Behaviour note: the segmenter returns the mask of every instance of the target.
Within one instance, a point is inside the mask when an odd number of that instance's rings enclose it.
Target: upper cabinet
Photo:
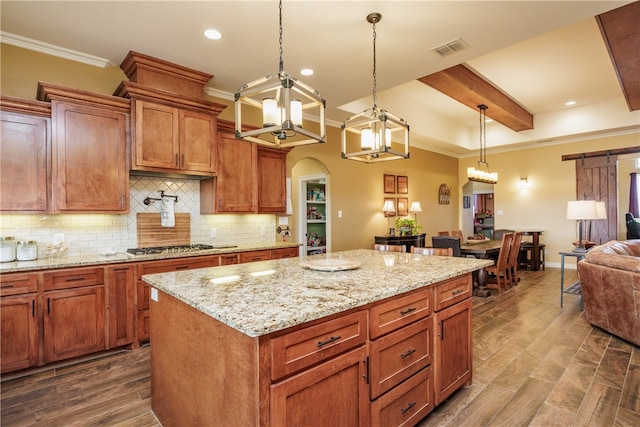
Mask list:
[[[99,213],[127,213],[129,209],[129,177],[126,159],[126,146],[129,133],[129,119],[130,103],[125,99],[79,91],[41,82],[38,88],[38,99],[51,102],[52,116],[52,213],[86,212]]]
[[[233,123],[220,120],[217,147],[217,174],[215,179],[201,180],[200,187],[201,214],[222,213],[285,213],[285,204],[286,188],[285,178],[286,174],[286,153],[290,150],[284,149],[280,150],[260,147],[251,142],[235,138],[234,127]]]
[[[50,104],[45,102],[21,100],[16,98],[2,97],[0,103],[0,166],[0,211],[5,212],[28,213],[45,213],[48,209],[49,194],[50,152],[51,128],[50,122],[51,110]]]
[[[226,106],[203,99],[204,84],[210,80],[211,75],[134,52],[130,52],[120,66],[130,79],[119,86],[114,95],[131,98],[132,130],[131,170],[138,172],[169,173],[201,177],[214,176],[216,171],[217,116]]]

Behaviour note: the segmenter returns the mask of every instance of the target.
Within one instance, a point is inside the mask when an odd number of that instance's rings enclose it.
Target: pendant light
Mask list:
[[[282,0],[279,1],[279,69],[278,73],[265,76],[242,86],[235,95],[235,138],[248,140],[264,146],[280,148],[326,142],[325,110],[326,104],[320,93],[284,71],[283,53]],[[242,113],[255,108],[262,110],[262,127],[258,128],[242,122]],[[318,120],[317,127],[315,121],[306,123],[312,128],[303,128],[303,110]]]
[[[341,126],[341,154],[342,158],[368,163],[400,159],[409,157],[409,126],[406,121],[378,107],[377,102],[376,47],[376,23],[380,22],[382,17],[380,13],[375,12],[367,15],[366,19],[373,27],[373,107],[347,119]],[[347,146],[356,145],[353,140],[357,140],[356,135],[360,135],[359,147],[349,152]],[[399,135],[396,142],[392,141],[393,135]],[[348,138],[350,133],[353,138]],[[394,147],[398,146],[399,150]]]
[[[489,171],[489,165],[486,159],[486,111],[488,108],[486,105],[482,104],[477,106],[480,112],[480,159],[478,163],[479,168],[482,166],[482,169],[475,169],[474,167],[469,167],[467,170],[467,177],[469,181],[473,181],[491,184],[496,184],[498,181],[498,173]]]

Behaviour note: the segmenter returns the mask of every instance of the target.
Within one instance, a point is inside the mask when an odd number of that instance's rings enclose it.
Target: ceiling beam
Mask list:
[[[467,106],[476,110],[478,105],[483,104],[489,106],[485,115],[517,132],[519,131],[533,129],[533,115],[491,83],[464,65],[460,64],[433,74],[419,78],[418,80]]]
[[[623,93],[630,111],[640,110],[640,2],[637,1],[597,16],[595,16],[615,70]]]

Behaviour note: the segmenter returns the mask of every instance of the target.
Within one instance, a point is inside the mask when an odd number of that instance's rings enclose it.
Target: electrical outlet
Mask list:
[[[215,239],[217,236],[217,232],[215,228],[211,228],[210,231],[210,238]]]
[[[342,210],[338,210],[338,218],[342,218]]]

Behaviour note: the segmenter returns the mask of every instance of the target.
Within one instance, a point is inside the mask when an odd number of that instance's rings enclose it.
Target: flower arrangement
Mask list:
[[[395,222],[396,227],[399,231],[401,235],[413,235],[418,234],[418,230],[422,228],[422,226],[419,226],[416,219],[404,218],[397,218]]]

